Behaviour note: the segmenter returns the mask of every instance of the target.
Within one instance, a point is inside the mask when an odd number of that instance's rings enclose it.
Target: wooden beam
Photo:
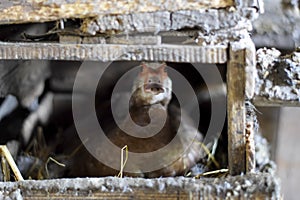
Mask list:
[[[158,178],[154,179],[132,178],[117,178],[113,177],[95,178],[60,179],[39,181],[31,180],[15,182],[0,183],[1,198],[6,199],[15,199],[15,197],[27,199],[40,199],[38,200],[48,199],[123,199],[201,199],[279,199],[280,195],[280,186],[278,180],[271,175],[258,173],[249,175],[223,178],[204,178],[198,179],[178,177],[174,178]]]
[[[227,104],[228,126],[228,161],[230,173],[232,175],[238,175],[245,172],[246,168],[245,167],[246,162],[245,159],[245,95],[245,71],[244,66],[245,62],[245,53],[244,49],[240,49],[236,47],[239,43],[231,43],[229,54],[229,61],[227,67]]]
[[[205,1],[199,0],[197,1],[181,0],[172,1],[174,0],[153,1],[149,0],[142,1],[132,0],[112,0],[114,1],[106,0],[42,0],[25,0],[19,1],[3,0],[0,5],[0,23],[13,23],[36,22],[52,21],[67,18],[86,18],[109,14],[113,15],[120,14],[137,13],[154,12],[163,10],[164,11],[193,10],[217,8],[223,8],[236,5],[233,0],[219,0]]]
[[[254,73],[255,51],[253,43],[247,34],[245,34],[245,38],[235,42],[230,42],[229,55],[229,60],[227,70],[227,93],[228,135],[228,158],[230,174],[235,175],[252,171],[253,165],[251,164],[254,159],[254,154],[253,147],[254,142],[252,136],[247,138],[247,145],[246,142],[246,116],[245,99],[253,97],[254,89],[254,77],[250,75]],[[246,153],[246,149],[251,151]]]
[[[226,9],[200,9],[186,10],[172,11],[164,10],[155,12],[143,13],[133,12],[133,13],[113,15],[101,15],[91,18],[85,18],[80,29],[83,33],[94,35],[98,33],[126,33],[124,34],[132,33],[151,32],[156,33],[164,31],[171,31],[189,28],[194,28],[203,32],[209,32],[212,30],[216,31],[218,30],[234,28],[245,28],[250,27],[248,23],[239,23],[243,20],[250,20],[257,16],[257,10],[253,8],[247,8],[230,12]]]
[[[158,61],[181,62],[215,63],[225,63],[227,60],[227,45],[200,46],[196,45],[182,45],[179,49],[179,46],[170,44],[146,45],[138,45],[130,44],[132,45],[120,44],[71,44],[49,43],[18,43],[0,42],[0,59],[6,60],[11,59],[19,59],[28,60],[32,59],[37,60],[82,60],[107,61],[127,60],[138,61],[144,60],[147,61]]]
[[[242,21],[249,21],[257,18],[258,14],[260,0],[223,0],[203,1],[175,0],[177,1],[166,0],[157,2],[148,0],[144,1],[128,1],[122,0],[114,2],[106,0],[102,1],[98,0],[84,0],[72,1],[62,0],[56,1],[52,0],[48,1],[42,0],[25,0],[13,3],[7,0],[0,3],[0,24],[38,23],[61,20],[62,28],[65,19],[83,19],[80,28],[80,33],[93,35],[101,33],[111,34],[118,33],[116,34],[125,33],[123,34],[149,32],[156,33],[164,31],[171,31],[189,28],[190,29],[194,28],[205,33],[218,30],[235,28],[239,29],[246,28],[251,28],[249,23],[239,23]],[[222,8],[232,8],[230,9],[220,9]]]

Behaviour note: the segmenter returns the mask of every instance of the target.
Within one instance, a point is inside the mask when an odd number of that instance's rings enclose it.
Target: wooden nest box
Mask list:
[[[80,26],[77,32],[59,34],[59,42],[0,42],[0,60],[66,60],[79,61],[83,60],[100,61],[150,61],[227,64],[227,100],[228,132],[228,160],[230,177],[220,179],[196,179],[179,177],[175,178],[164,178],[162,182],[157,179],[125,178],[93,178],[34,181],[25,181],[10,183],[0,183],[0,195],[18,199],[22,196],[26,199],[80,199],[86,197],[90,199],[126,199],[130,198],[145,199],[197,199],[220,199],[227,198],[256,199],[265,198],[274,199],[279,197],[279,186],[277,180],[268,174],[255,174],[255,151],[253,121],[246,120],[246,101],[251,101],[255,95],[256,59],[256,52],[255,47],[248,33],[251,29],[251,21],[256,18],[263,9],[262,0],[197,0],[193,1],[185,0],[142,1],[132,0],[120,0],[116,1],[100,0],[29,0],[17,1],[6,0],[0,4],[0,25],[49,22],[57,21],[62,30],[65,19],[79,19]],[[173,42],[167,38],[185,39],[179,44]]]

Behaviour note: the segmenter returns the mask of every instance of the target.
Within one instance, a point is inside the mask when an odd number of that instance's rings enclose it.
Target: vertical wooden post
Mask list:
[[[248,172],[253,171],[255,166],[255,151],[254,147],[253,134],[249,136],[249,134],[246,141],[246,113],[245,100],[252,98],[254,93],[255,71],[255,47],[247,33],[244,38],[238,41],[230,43],[229,54],[229,59],[227,69],[227,95],[228,133],[228,154],[229,170],[231,175],[236,175]],[[248,133],[252,131],[248,127],[247,132]]]
[[[245,137],[245,122],[246,118],[245,111],[245,70],[244,66],[245,62],[245,53],[244,49],[237,48],[239,44],[238,42],[233,42],[235,43],[231,43],[229,51],[229,60],[227,68],[227,104],[228,126],[228,158],[229,170],[231,175],[238,175],[246,172]]]

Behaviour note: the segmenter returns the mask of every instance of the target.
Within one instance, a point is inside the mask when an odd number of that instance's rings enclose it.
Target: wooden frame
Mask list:
[[[219,0],[215,0],[205,4],[206,1],[167,1],[162,2],[163,10],[156,2],[146,1],[139,4],[135,1],[120,1],[116,4],[110,4],[111,1],[90,0],[69,2],[64,0],[54,1],[27,0],[14,4],[10,0],[6,0],[0,6],[0,24],[11,24],[60,20],[62,24],[64,18],[79,18],[83,19],[81,31],[88,35],[107,34],[111,39],[97,38],[102,42],[90,44],[83,42],[82,38],[74,37],[68,38],[61,36],[61,42],[46,43],[26,42],[13,43],[9,42],[0,42],[0,59],[7,60],[13,59],[58,60],[87,60],[110,61],[120,60],[143,61],[191,62],[208,63],[227,63],[228,119],[228,142],[229,166],[230,174],[238,176],[216,179],[196,179],[179,177],[175,178],[153,179],[126,178],[120,179],[111,177],[90,179],[68,179],[37,181],[24,181],[12,183],[0,183],[0,196],[13,198],[19,195],[29,199],[78,199],[88,197],[92,199],[138,198],[173,199],[201,198],[208,199],[217,197],[221,199],[228,198],[280,198],[278,181],[269,174],[251,174],[255,167],[254,135],[253,124],[246,121],[246,100],[253,99],[255,82],[255,49],[247,31],[250,27],[248,22],[258,14],[257,9],[261,9],[260,0]],[[180,44],[162,43],[160,38],[172,34],[171,30],[176,30],[198,27],[191,33],[181,31],[174,34],[176,36],[181,35],[186,38],[192,38],[192,45],[185,41]],[[161,19],[165,20],[158,28],[154,26],[158,22],[149,20],[139,21],[137,17],[130,21],[135,14],[142,18]],[[137,40],[125,34],[132,33],[146,33],[152,33]],[[119,35],[127,37],[127,43],[121,43],[113,39]],[[120,25],[112,28],[110,25],[121,20]],[[214,36],[204,33],[212,30],[216,32]],[[154,41],[146,44],[141,44],[136,41]],[[96,26],[91,28],[95,22]]]
[[[175,62],[223,63],[228,62],[227,82],[228,98],[228,104],[227,108],[228,112],[229,158],[229,167],[231,175],[236,175],[248,172],[253,171],[254,165],[249,165],[250,161],[246,155],[246,151],[245,102],[245,97],[250,98],[254,95],[252,89],[254,82],[252,78],[255,60],[255,50],[252,42],[245,28],[241,27],[244,31],[240,31],[235,33],[235,29],[231,30],[229,34],[225,37],[222,33],[216,35],[214,40],[219,43],[202,46],[202,42],[198,45],[194,44],[191,45],[185,44],[178,48],[178,44],[161,43],[161,39],[154,40],[158,44],[153,44],[141,45],[134,41],[130,44],[119,44],[109,43],[113,40],[105,40],[103,44],[78,44],[76,37],[61,43],[28,43],[24,42],[18,43],[0,42],[0,59],[25,59],[68,60],[92,60],[105,61],[128,60],[164,61]],[[251,149],[250,153],[253,161],[254,157],[254,147],[247,147],[247,149]],[[205,37],[198,36],[198,41],[208,40]],[[189,34],[188,32],[182,35],[188,38]],[[148,36],[141,36],[145,42]],[[251,140],[249,145],[254,143]],[[244,38],[239,40],[234,38]],[[61,39],[67,39],[62,36]],[[229,56],[227,51],[229,48]],[[247,139],[252,140],[251,137]]]

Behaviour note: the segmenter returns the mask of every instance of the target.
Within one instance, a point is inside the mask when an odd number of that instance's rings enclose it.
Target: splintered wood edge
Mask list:
[[[136,1],[120,0],[116,1],[102,0],[82,0],[76,1],[62,0],[51,0],[47,1],[43,0],[25,0],[16,2],[5,1],[0,4],[0,23],[19,23],[38,22],[53,21],[68,18],[87,18],[102,15],[110,15],[134,13],[154,12],[161,11],[195,10],[204,9],[216,9],[235,6],[235,0],[223,0],[201,1],[178,0],[174,1],[170,0],[156,1],[144,0],[146,1]]]
[[[49,43],[16,43],[0,42],[0,59],[5,60],[11,59],[36,60],[73,60],[82,61],[86,60],[99,61],[115,61],[119,60],[138,61],[155,61],[178,62],[207,63],[225,63],[227,60],[227,46],[225,45],[204,46],[190,45],[173,45],[169,44],[153,45],[135,45],[103,44],[71,44]]]
[[[228,158],[230,174],[235,175],[247,172],[252,172],[255,167],[255,149],[253,135],[252,136],[253,131],[247,129],[248,134],[246,139],[246,116],[245,99],[250,99],[254,96],[255,78],[255,50],[254,45],[249,36],[245,34],[245,37],[239,41],[230,43],[229,54],[229,60],[227,70],[227,93],[228,131]]]
[[[280,199],[280,184],[276,177],[269,174],[257,173],[240,176],[221,178],[205,178],[199,179],[179,177],[171,178],[157,178],[153,179],[133,178],[118,178],[114,177],[92,178],[60,179],[37,181],[33,180],[29,180],[17,182],[0,183],[0,189],[2,197],[9,197],[13,199],[17,196],[27,199],[79,199],[83,198],[94,199],[179,199],[216,199],[218,196],[221,199],[240,199],[241,197],[245,199]]]

